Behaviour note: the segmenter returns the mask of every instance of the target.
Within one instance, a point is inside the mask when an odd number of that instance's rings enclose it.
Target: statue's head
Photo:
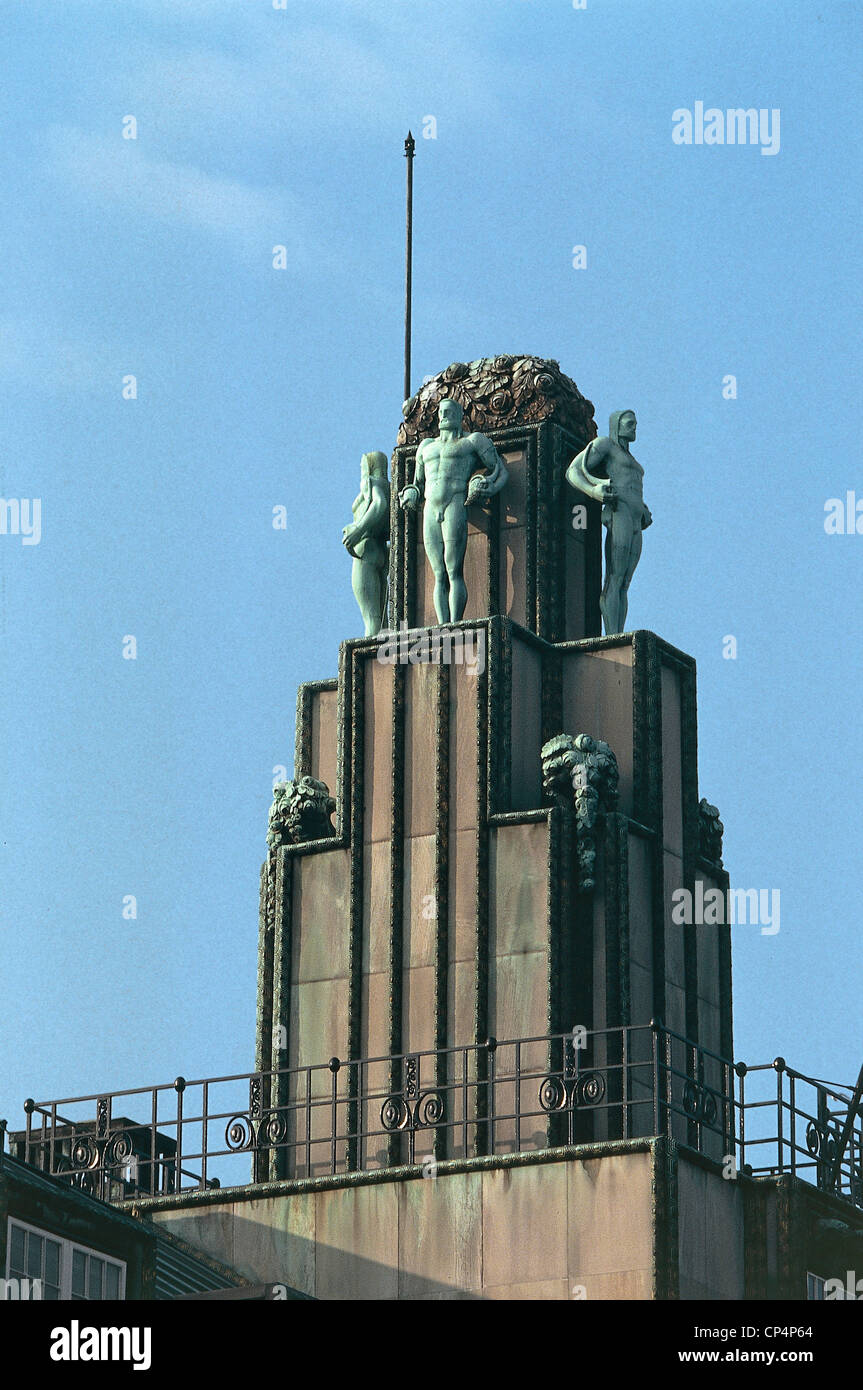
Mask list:
[[[380,478],[385,480],[387,478],[388,462],[387,455],[380,451],[374,451],[363,454],[361,461],[361,479],[372,478]]]
[[[445,398],[440,401],[438,414],[440,427],[460,433],[463,417],[463,408],[456,400]]]
[[[609,436],[613,443],[628,443],[635,440],[637,422],[635,412],[630,409],[612,412],[609,421]]]

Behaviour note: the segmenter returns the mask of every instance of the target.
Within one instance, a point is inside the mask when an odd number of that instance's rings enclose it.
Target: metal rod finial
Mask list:
[[[404,143],[404,153],[406,158],[413,158],[415,151],[415,141],[410,129]]]

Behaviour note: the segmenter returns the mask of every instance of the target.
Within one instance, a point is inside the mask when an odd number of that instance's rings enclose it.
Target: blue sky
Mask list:
[[[258,880],[274,766],[292,764],[296,685],[336,674],[339,642],[360,632],[340,533],[350,514],[362,451],[393,448],[401,407],[404,133],[415,134],[414,384],[456,359],[523,351],[556,358],[595,404],[601,427],[611,409],[634,405],[653,525],[631,593],[629,624],[654,630],[698,659],[701,793],[720,807],[733,884],[781,890],[781,932],[734,928],[736,1054],[755,1063],[782,1053],[801,1070],[850,1083],[861,1063],[861,535],[826,535],[824,502],[863,487],[855,422],[860,380],[860,83],[860,3],[606,0],[441,0],[432,8],[395,0],[290,0],[285,11],[266,0],[31,0],[3,8],[0,390],[3,428],[1,496],[43,500],[40,544],[0,535],[2,678],[2,1114],[19,1126],[22,1101],[248,1069],[253,1064]],[[780,109],[782,148],[678,146],[671,139],[673,110],[705,106]],[[289,532],[271,528],[276,504],[289,506]],[[273,270],[273,245],[288,247],[288,269]],[[122,399],[122,378],[137,376],[137,400]],[[737,376],[737,400],[722,399],[725,375]],[[137,920],[122,918],[125,894],[138,899]],[[125,635],[137,637],[137,660],[122,659]],[[575,244],[587,246],[587,268],[572,268]],[[725,636],[737,637],[737,660],[722,659]],[[126,115],[137,118],[137,140],[121,138]],[[436,118],[437,138],[422,139],[424,117]]]

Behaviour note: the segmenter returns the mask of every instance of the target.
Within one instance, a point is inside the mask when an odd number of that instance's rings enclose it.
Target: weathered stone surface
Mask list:
[[[477,677],[465,666],[452,665],[449,674],[450,691],[449,708],[449,768],[451,823],[454,829],[460,830],[477,825],[477,720],[478,686]]]
[[[482,1280],[482,1173],[468,1173],[448,1176],[446,1192],[435,1190],[438,1180],[431,1178],[401,1184],[399,1195],[399,1297],[409,1299],[434,1293],[433,1285],[441,1286],[443,1290],[479,1291]]]
[[[665,968],[667,980],[683,989],[686,984],[685,951],[685,933],[701,930],[693,926],[685,926],[672,920],[673,902],[673,894],[685,886],[683,876],[683,864],[680,857],[666,851],[662,857],[664,873],[664,886],[666,909],[665,936]],[[680,1030],[685,1034],[685,1028]]]
[[[328,853],[299,858],[294,867],[294,911],[298,929],[295,933],[291,978],[298,983],[346,978],[349,970],[348,898],[349,890],[350,858],[348,850],[335,850]],[[328,1060],[324,1055],[314,1061]]]
[[[382,1183],[323,1192],[316,1194],[316,1220],[317,1252],[315,1294],[318,1299],[356,1300],[398,1299],[398,1183]]]
[[[548,829],[544,822],[501,826],[492,832],[490,839],[491,875],[495,888],[490,915],[490,952],[497,957],[546,950],[548,942],[547,903],[548,874],[547,859]],[[501,1038],[515,1035],[499,1032]]]
[[[435,836],[426,834],[406,840],[403,871],[404,895],[403,951],[406,964],[411,968],[433,965],[435,960],[437,921],[437,908],[435,898]]]
[[[235,1268],[256,1283],[280,1283],[310,1295],[314,1294],[315,1276],[315,1202],[313,1194],[298,1194],[290,1199],[266,1198],[254,1203],[239,1203],[234,1206],[233,1261]]]
[[[492,957],[489,986],[490,1002],[490,1017],[494,1036],[504,1040],[537,1036],[547,1032],[548,992],[548,954],[544,949]]]
[[[566,651],[563,660],[563,728],[589,730],[595,739],[604,741],[614,750],[619,769],[619,807],[625,814],[632,814],[634,756],[633,737],[633,646],[629,641],[623,645],[604,648],[589,653],[577,650]]]
[[[154,1221],[165,1226],[170,1233],[184,1240],[207,1255],[234,1268],[234,1205],[218,1205],[197,1210],[171,1208],[154,1213]]]
[[[361,1049],[363,1057],[375,1057],[387,1055],[389,1051],[389,1015],[390,981],[389,974],[382,971],[364,976],[361,1000],[362,1009]],[[388,1084],[382,1077],[382,1085]]]
[[[641,1301],[650,1301],[652,1297],[652,1276],[650,1270],[637,1270],[598,1274],[589,1274],[580,1282],[585,1290],[586,1301],[616,1301],[620,1302]]]
[[[665,848],[682,857],[683,852],[683,765],[680,684],[679,672],[663,663],[661,674],[663,770],[662,775],[663,807],[663,831]]]
[[[490,1301],[554,1301],[565,1300],[570,1297],[570,1288],[566,1279],[527,1283],[515,1283],[490,1287],[484,1291],[484,1298]]]
[[[305,982],[291,987],[291,1017],[297,1021],[291,1035],[291,1066],[311,1066],[316,1068],[313,1074],[313,1093],[317,1096],[329,1094],[331,1078],[325,1064],[330,1057],[337,1056],[343,1059],[347,1056],[347,1011],[349,982],[346,977]],[[327,1116],[320,1111],[322,1125],[327,1123]]]
[[[512,1285],[514,1273],[522,1284],[567,1278],[567,1253],[566,1244],[567,1210],[566,1164],[537,1164],[518,1169],[483,1173],[483,1286]]]
[[[432,834],[435,826],[436,806],[434,769],[435,765],[435,720],[437,667],[432,664],[407,665],[405,684],[405,794],[404,801],[405,833],[407,837]]]
[[[717,1174],[683,1161],[678,1166],[679,1245],[681,1268],[681,1298],[742,1299],[744,1291],[743,1198],[739,1186]]]
[[[371,841],[389,840],[391,825],[393,789],[393,697],[394,667],[373,659],[364,661],[362,678],[364,682],[364,729],[355,733],[363,739],[365,772],[364,795],[364,839]]]
[[[476,956],[476,833],[471,830],[454,832],[450,835],[449,892],[450,913],[448,939],[448,949],[450,961],[464,961],[474,963]]]
[[[540,747],[542,720],[542,661],[539,652],[532,646],[516,638],[512,645],[512,688],[511,707],[512,715],[510,793],[510,805],[513,810],[529,809],[541,804],[541,770],[537,754]]]
[[[363,873],[363,919],[368,925],[364,934],[362,967],[364,973],[386,972],[389,964],[389,934],[391,903],[391,879],[390,846],[386,840],[379,840],[365,845],[364,850]]]
[[[318,690],[311,697],[311,763],[309,773],[329,788],[336,788],[338,776],[337,755],[337,730],[338,696],[336,690]]]
[[[420,966],[404,971],[402,977],[403,1045],[404,1052],[434,1049],[435,1011],[435,972],[433,966]]]
[[[572,1283],[586,1284],[588,1276],[651,1269],[653,1246],[650,1154],[644,1153],[573,1162],[567,1165],[568,1213],[568,1273]]]

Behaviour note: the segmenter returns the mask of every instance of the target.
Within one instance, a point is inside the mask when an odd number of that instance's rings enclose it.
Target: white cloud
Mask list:
[[[409,3],[320,7],[315,22],[307,22],[308,6],[296,13],[276,12],[258,0],[244,0],[239,6],[221,5],[228,22],[207,28],[201,23],[169,32],[155,22],[150,33],[135,28],[127,37],[118,63],[103,61],[99,82],[113,104],[137,115],[144,129],[172,142],[197,140],[203,127],[289,149],[300,134],[309,139],[337,130],[345,134],[415,130],[425,114],[434,114],[447,126],[512,119],[511,60],[485,50],[478,64],[476,20],[458,11],[447,26],[418,28],[416,14]],[[155,20],[166,7],[160,0],[152,0]]]
[[[58,323],[5,315],[0,317],[0,378],[13,382],[39,386],[52,393],[86,388],[120,382],[117,364],[123,358],[118,349],[77,333],[72,335]]]
[[[91,135],[70,127],[51,127],[47,134],[49,161],[54,172],[103,202],[123,207],[133,215],[181,225],[232,239],[258,251],[277,242],[286,244],[290,253],[297,253],[294,213],[283,191],[258,187],[239,180],[210,174],[194,166],[149,158],[135,141],[121,139],[118,125],[115,137]]]

